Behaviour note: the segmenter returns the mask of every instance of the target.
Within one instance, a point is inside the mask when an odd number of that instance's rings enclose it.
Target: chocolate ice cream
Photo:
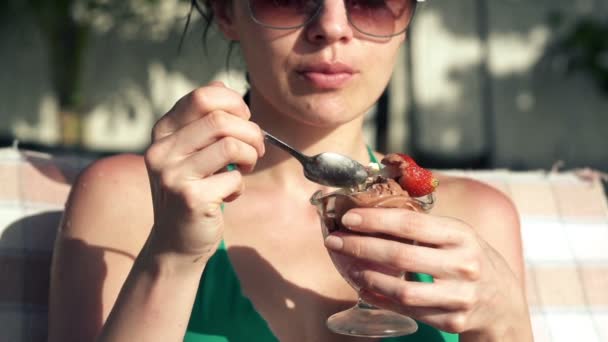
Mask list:
[[[366,185],[365,189],[358,191],[341,190],[323,197],[320,199],[323,203],[321,207],[325,208],[326,212],[322,213],[324,224],[329,233],[341,229],[345,229],[341,223],[341,217],[349,210],[353,208],[402,208],[417,211],[422,211],[422,203],[419,201],[410,197],[407,191],[403,190],[399,184],[393,179],[378,176]]]

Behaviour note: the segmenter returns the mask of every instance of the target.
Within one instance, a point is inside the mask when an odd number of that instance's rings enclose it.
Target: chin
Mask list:
[[[293,118],[293,119],[306,125],[321,128],[335,128],[358,118],[364,114],[359,114],[348,106],[343,106],[339,107],[328,105],[327,106],[321,105],[315,106],[306,106],[298,108],[299,106],[287,114]]]
[[[305,116],[311,116],[316,118],[320,121],[338,122],[343,123],[348,122],[365,113],[369,107],[373,106],[373,103],[362,102],[365,98],[357,95],[357,92],[349,91],[335,91],[333,92],[324,92],[297,96],[294,103],[299,111],[309,113]]]

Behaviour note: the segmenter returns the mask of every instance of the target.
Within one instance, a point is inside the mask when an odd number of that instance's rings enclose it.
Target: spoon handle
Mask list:
[[[301,153],[282,141],[270,134],[263,130],[262,131],[266,140],[267,140],[272,144],[282,149],[290,154],[298,160],[303,163],[304,163],[308,162],[310,158],[307,156]]]

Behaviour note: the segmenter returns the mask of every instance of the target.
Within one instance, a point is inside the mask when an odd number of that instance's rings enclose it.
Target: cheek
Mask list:
[[[366,66],[370,73],[369,77],[372,78],[374,83],[378,82],[379,83],[384,84],[388,83],[394,69],[397,58],[399,55],[399,45],[386,46],[386,49],[368,49],[373,52],[367,56],[366,61],[371,61]]]
[[[287,51],[289,51],[289,47],[281,46],[275,42],[270,42],[266,39],[260,39],[260,36],[256,37],[254,32],[251,37],[241,42],[241,49],[244,59],[247,64],[247,69],[252,78],[258,83],[267,87],[272,85],[267,82],[284,77],[285,65],[287,58]]]
[[[363,67],[364,72],[363,72],[355,90],[356,94],[353,94],[353,99],[357,101],[370,101],[369,106],[373,105],[373,102],[380,96],[390,80],[398,54],[398,48],[393,49],[369,49],[375,52],[369,55],[365,59],[366,63]]]

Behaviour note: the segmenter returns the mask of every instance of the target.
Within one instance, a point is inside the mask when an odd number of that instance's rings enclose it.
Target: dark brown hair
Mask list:
[[[206,52],[207,50],[207,35],[210,28],[213,22],[214,16],[213,10],[211,4],[212,0],[190,0],[190,9],[186,19],[186,21],[183,32],[180,39],[179,48],[180,52],[182,47],[185,37],[190,26],[193,13],[196,12],[202,17],[204,22],[204,26],[202,40],[203,45]]]

